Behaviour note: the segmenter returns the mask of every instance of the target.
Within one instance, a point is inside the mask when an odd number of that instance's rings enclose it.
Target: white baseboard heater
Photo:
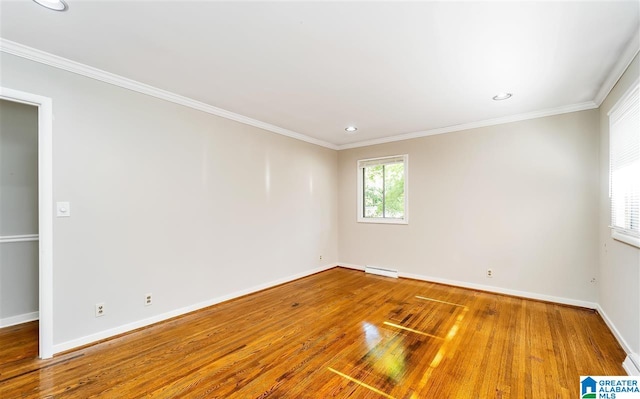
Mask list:
[[[395,278],[398,278],[398,271],[396,270],[374,266],[366,265],[365,268],[365,273],[368,273],[383,276]]]

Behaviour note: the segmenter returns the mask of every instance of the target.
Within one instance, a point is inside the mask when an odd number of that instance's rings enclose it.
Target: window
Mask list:
[[[611,210],[611,226],[613,238],[635,246],[640,247],[640,85],[636,84],[612,109],[609,114],[610,120],[610,188]]]
[[[408,155],[401,155],[381,158],[358,160],[358,222],[407,224],[408,220],[407,176],[408,168]]]

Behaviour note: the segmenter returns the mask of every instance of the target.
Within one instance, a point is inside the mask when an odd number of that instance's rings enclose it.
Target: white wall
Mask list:
[[[38,319],[38,241],[34,241],[0,243],[0,327],[8,326]]]
[[[0,216],[0,236],[30,234],[38,233],[38,129],[38,115],[36,107],[4,100],[0,100]]]
[[[637,55],[634,60],[602,104],[600,108],[600,154],[599,227],[599,304],[603,313],[613,325],[618,335],[623,341],[626,351],[635,353],[636,361],[640,361],[638,355],[640,351],[640,249],[612,239],[610,228],[609,171],[609,119],[607,114],[631,85],[635,81],[640,77],[640,62]]]
[[[598,241],[596,216],[598,211],[598,110],[591,110],[483,128],[347,150],[339,152],[339,253],[341,262],[360,266],[368,264],[399,269],[402,273],[430,279],[515,293],[529,293],[569,303],[594,304],[598,289],[589,281],[597,275]],[[409,225],[382,225],[356,222],[356,163],[359,159],[409,153]],[[494,276],[491,280],[484,276],[487,268],[493,268]]]
[[[0,237],[38,234],[38,119],[37,108],[23,104],[0,100]],[[4,242],[0,243],[0,327],[37,318],[38,306],[38,241],[18,242]]]
[[[54,114],[54,200],[72,202],[72,218],[54,220],[54,342],[58,349],[71,347],[93,337],[299,275],[336,263],[393,267],[408,275],[587,305],[598,301],[631,347],[638,348],[638,255],[638,251],[610,240],[607,229],[608,207],[605,186],[608,137],[604,115],[622,89],[617,86],[600,109],[335,152],[0,52],[3,86],[52,98]],[[410,225],[356,224],[356,161],[360,158],[409,153],[410,194]],[[106,302],[107,316],[94,318],[94,303]],[[153,292],[154,305],[143,307],[143,294]],[[622,81],[639,72],[637,59]],[[485,278],[485,269],[494,269],[494,279]]]
[[[71,201],[71,218],[54,219],[54,344],[57,351],[110,332],[183,309],[310,272],[337,262],[337,152],[268,132],[51,67],[2,53],[2,86],[52,98],[54,118],[53,133],[53,173],[54,201]],[[106,302],[107,316],[94,318],[94,303]],[[149,307],[142,306],[145,293],[153,293],[155,303]]]

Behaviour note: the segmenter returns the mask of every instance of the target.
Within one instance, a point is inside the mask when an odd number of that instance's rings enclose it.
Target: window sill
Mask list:
[[[611,233],[612,238],[618,241],[620,241],[633,246],[637,248],[640,248],[640,238],[621,233],[615,230],[612,230]]]
[[[358,218],[357,222],[360,223],[382,224],[390,224],[407,225],[409,220],[405,219],[393,219],[387,218],[389,219],[377,218]]]

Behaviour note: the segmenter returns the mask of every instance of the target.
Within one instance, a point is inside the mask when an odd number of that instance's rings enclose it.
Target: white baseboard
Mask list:
[[[266,283],[215,298],[168,312],[113,328],[69,341],[54,345],[53,350],[54,354],[62,352],[102,340],[140,328],[173,318],[188,313],[239,297],[266,289],[301,278],[336,267],[338,263],[332,263],[282,278]]]
[[[637,353],[628,355],[623,363],[623,367],[629,376],[640,376],[640,357]]]
[[[62,343],[54,345],[53,354],[58,353],[82,346],[153,324],[239,297],[266,289],[339,266],[364,272],[365,266],[339,262],[326,265],[300,273],[282,278],[273,281],[202,302],[114,328]],[[637,354],[632,353],[631,349],[601,307],[595,303],[522,291],[512,290],[502,288],[414,274],[400,272],[399,277],[408,278],[491,292],[576,306],[598,310],[603,319],[628,355],[623,365],[629,375],[638,375],[639,371],[640,359]],[[37,312],[0,320],[0,327],[27,322],[38,318]],[[8,322],[12,324],[3,324]]]
[[[627,357],[623,363],[623,368],[627,371],[628,375],[636,376],[640,375],[640,356],[634,352],[630,346],[623,337],[607,314],[598,303],[597,310],[598,312],[609,328],[623,349],[627,353]]]
[[[0,328],[7,327],[28,322],[40,319],[39,318],[39,313],[37,310],[36,312],[32,312],[14,316],[9,317],[0,319]]]
[[[358,265],[346,263],[339,262],[338,265],[340,267],[352,269],[361,271],[365,271],[365,266]]]
[[[455,280],[446,279],[409,273],[399,272],[399,277],[444,284],[458,287],[474,289],[483,291],[514,296],[531,299],[539,300],[593,309],[597,309],[597,304],[593,302],[584,301],[567,298],[516,290],[507,289],[499,287],[483,285]],[[338,262],[338,266],[357,270],[364,271],[366,266]]]
[[[631,348],[615,326],[611,320],[603,309],[599,304],[596,309],[616,338],[622,347],[628,355],[631,355],[633,352]]]
[[[409,273],[400,272],[399,275],[401,277],[437,283],[478,290],[507,295],[550,302],[594,309],[598,308],[596,303],[568,298],[536,293],[525,291],[514,290],[505,288],[485,285],[460,281],[440,278]]]

